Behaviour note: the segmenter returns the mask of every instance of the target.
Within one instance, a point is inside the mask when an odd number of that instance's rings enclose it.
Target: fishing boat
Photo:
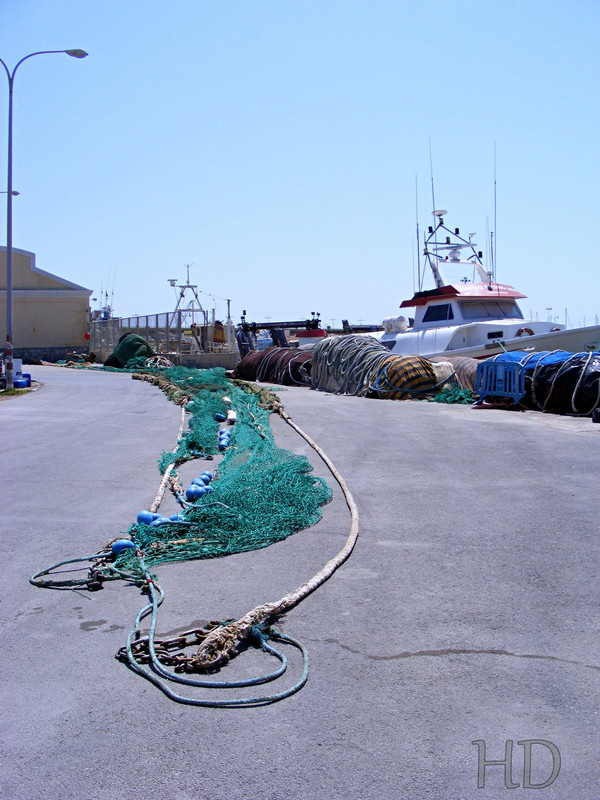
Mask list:
[[[509,285],[496,283],[493,272],[483,268],[483,254],[472,240],[473,234],[467,239],[461,236],[459,229],[450,230],[444,223],[445,210],[433,211],[437,224],[429,227],[424,249],[425,262],[433,274],[436,288],[416,292],[413,297],[400,303],[400,309],[414,308],[414,319],[402,315],[383,320],[383,332],[371,334],[396,355],[446,355],[485,358],[501,352],[518,350],[535,351],[565,350],[571,353],[600,350],[600,325],[569,329],[552,321],[525,320],[517,301],[526,297]],[[443,272],[451,267],[469,271],[479,282],[464,278],[455,283],[446,283]]]

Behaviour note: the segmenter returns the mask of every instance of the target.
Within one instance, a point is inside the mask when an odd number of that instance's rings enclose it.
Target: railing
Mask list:
[[[223,325],[223,329],[225,341],[215,341],[215,325],[200,325],[184,326],[190,313],[185,311],[177,311],[123,318],[98,319],[90,323],[89,349],[103,359],[113,351],[122,336],[127,333],[134,333],[143,338],[155,352],[159,354],[180,356],[197,353],[236,353],[233,325]]]

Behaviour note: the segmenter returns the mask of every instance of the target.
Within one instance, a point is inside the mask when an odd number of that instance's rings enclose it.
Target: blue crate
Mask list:
[[[518,405],[525,394],[525,371],[522,365],[518,363],[495,362],[490,360],[479,363],[477,367],[477,372],[474,390],[480,397],[474,405],[480,405],[487,398],[511,398],[514,404]]]

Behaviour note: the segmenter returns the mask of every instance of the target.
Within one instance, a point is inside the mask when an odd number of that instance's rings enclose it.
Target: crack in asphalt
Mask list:
[[[357,655],[363,655],[370,660],[383,661],[407,659],[417,657],[431,657],[453,655],[485,655],[504,656],[525,659],[534,659],[558,662],[600,671],[600,666],[550,655],[519,653],[512,652],[504,649],[484,649],[450,648],[401,652],[396,654],[382,655],[365,654],[363,651],[354,649],[334,638],[322,640],[329,644],[336,644],[341,648]]]

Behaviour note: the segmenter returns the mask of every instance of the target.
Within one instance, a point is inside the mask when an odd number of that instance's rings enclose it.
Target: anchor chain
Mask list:
[[[212,631],[227,624],[233,620],[219,621],[207,621],[205,626],[184,631],[171,638],[153,639],[153,644],[155,656],[163,665],[174,667],[176,672],[190,672],[199,671],[195,656],[187,656],[183,651],[187,648],[200,645]],[[150,636],[143,636],[131,643],[131,651],[137,663],[144,664],[151,663]],[[123,645],[114,657],[125,663],[129,661],[127,647]],[[207,671],[205,667],[202,671]]]

